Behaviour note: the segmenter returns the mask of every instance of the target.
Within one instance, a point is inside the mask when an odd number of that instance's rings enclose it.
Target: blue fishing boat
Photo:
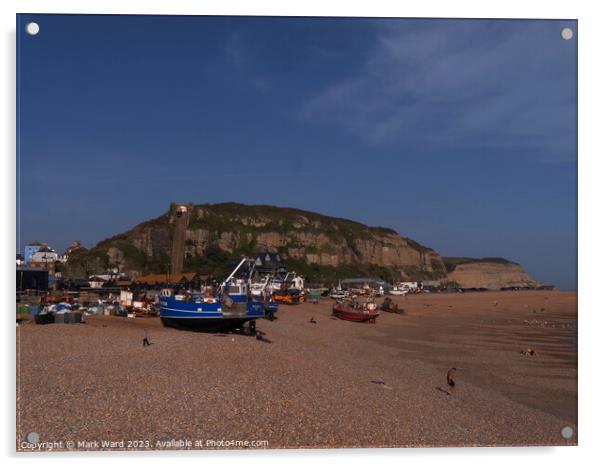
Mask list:
[[[278,311],[278,307],[279,307],[278,303],[272,300],[270,300],[265,302],[265,308],[266,312],[270,312],[270,313],[274,314]]]
[[[244,258],[222,284],[214,297],[188,296],[179,296],[171,297],[163,296],[159,297],[160,307],[160,316],[164,325],[181,328],[200,329],[224,330],[242,327],[248,321],[252,330],[254,330],[255,319],[264,317],[265,311],[263,302],[255,300],[249,290],[248,283],[244,280],[234,278],[239,269],[248,261]]]
[[[267,273],[260,282],[250,283],[250,289],[254,300],[264,302],[265,317],[269,320],[273,320],[275,318],[275,314],[278,310],[278,303],[272,298],[272,294],[268,290],[272,283],[272,276]],[[249,276],[251,277],[253,274],[255,264],[252,265]]]

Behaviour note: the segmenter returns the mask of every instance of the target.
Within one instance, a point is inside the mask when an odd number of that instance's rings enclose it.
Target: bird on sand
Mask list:
[[[452,367],[447,373],[446,378],[448,387],[447,392],[448,395],[452,395],[454,389],[456,384],[454,380],[456,372],[456,368]]]
[[[313,315],[308,323],[317,324],[317,322],[314,318]]]

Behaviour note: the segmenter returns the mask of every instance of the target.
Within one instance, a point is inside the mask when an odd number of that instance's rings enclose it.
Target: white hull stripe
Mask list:
[[[161,316],[161,318],[172,319],[176,320],[179,319],[204,319],[227,320],[234,320],[253,319],[263,317],[261,316],[249,316],[235,317],[213,316]]]
[[[222,311],[220,307],[216,310],[207,311],[199,310],[187,310],[170,308],[161,306],[159,310],[165,310],[178,312],[195,313],[210,313],[221,314]]]

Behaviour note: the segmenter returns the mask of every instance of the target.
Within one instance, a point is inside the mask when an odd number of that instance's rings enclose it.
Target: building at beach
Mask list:
[[[31,256],[28,262],[42,263],[46,263],[55,262],[58,260],[58,254],[51,248],[45,245],[35,251]]]
[[[136,277],[131,280],[131,287],[139,290],[146,289],[156,289],[176,287],[182,289],[198,289],[209,279],[209,275],[203,275],[192,272],[191,273],[169,274],[155,274]]]
[[[255,256],[255,270],[261,274],[272,274],[270,275],[275,276],[281,273],[286,272],[285,264],[282,258],[279,253],[275,253],[263,252],[265,253],[260,253]]]
[[[16,292],[23,292],[28,290],[47,291],[49,279],[48,271],[40,268],[24,267],[17,267],[16,272]]]
[[[90,289],[91,288],[102,288],[108,280],[103,277],[99,276],[93,276],[89,278]]]
[[[23,258],[23,262],[26,266],[27,265],[37,251],[44,246],[48,246],[44,243],[38,242],[39,241],[35,241],[25,246],[24,251]]]

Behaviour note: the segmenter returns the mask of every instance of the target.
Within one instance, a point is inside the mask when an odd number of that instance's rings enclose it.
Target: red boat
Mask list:
[[[376,319],[379,315],[379,312],[374,303],[365,303],[361,304],[355,303],[351,303],[337,302],[333,307],[332,314],[340,319],[358,322],[366,322],[375,323]]]

